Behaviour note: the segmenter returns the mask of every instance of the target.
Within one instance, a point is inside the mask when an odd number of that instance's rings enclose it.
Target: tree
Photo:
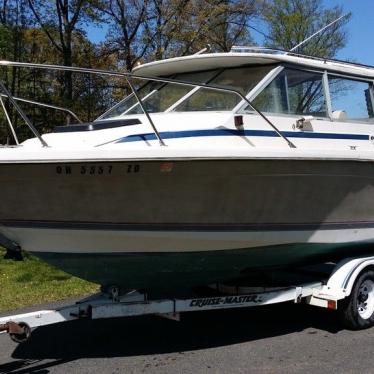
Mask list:
[[[100,114],[108,104],[108,94],[103,92],[107,84],[106,79],[95,75],[76,73],[72,73],[73,86],[72,101],[68,107],[74,111],[84,121],[91,121]],[[60,106],[66,106],[64,99],[61,95],[62,87],[64,83],[60,72],[36,69],[23,69],[23,74],[20,95],[37,101],[54,104]],[[24,32],[24,49],[29,62],[59,64],[59,57],[51,46],[51,42],[40,28],[30,28]],[[75,33],[71,36],[74,47],[73,61],[76,65],[90,68],[109,69],[115,65],[110,59],[102,56],[100,49],[80,33]],[[48,131],[56,125],[66,124],[66,117],[63,113],[42,108],[26,106],[25,110],[29,113],[32,108],[32,116],[35,125],[44,126],[44,130]]]
[[[21,61],[25,59],[26,54],[24,50],[24,32],[29,25],[29,20],[27,12],[26,0],[15,0],[11,1],[3,0],[0,7],[0,50],[1,58],[6,60]],[[20,90],[21,72],[19,68],[13,67],[9,69],[2,69],[0,78],[7,87],[10,92],[14,95],[18,95]],[[12,138],[9,134],[9,128],[2,112],[2,125],[0,137],[2,143],[9,142]],[[19,119],[9,102],[5,101],[6,107],[14,126],[17,127],[17,123]]]
[[[260,8],[260,0],[206,0],[184,1],[156,1],[162,4],[165,10],[163,12],[161,7],[156,7],[157,11],[154,18],[158,20],[157,25],[162,25],[154,29],[162,35],[156,38],[164,41],[162,58],[178,55],[184,55],[194,53],[205,47],[209,44],[213,51],[229,51],[234,44],[240,43],[247,44],[252,42],[248,26],[252,17],[256,16]],[[157,60],[161,57],[159,53],[154,54]],[[161,23],[158,19],[162,18]]]
[[[105,47],[107,54],[111,54],[116,53],[118,57],[118,61],[123,62],[123,66],[127,71],[131,71],[136,64],[145,54],[150,45],[143,43],[142,37],[144,29],[144,24],[146,20],[147,10],[150,0],[109,0],[107,1],[100,1],[96,3],[96,8],[101,14],[104,20],[110,24]]]
[[[265,44],[270,47],[283,49],[288,51],[295,46],[317,31],[338,18],[343,14],[343,10],[341,6],[337,6],[327,9],[323,6],[322,0],[270,0],[266,4],[263,14],[263,17],[269,29],[269,33],[265,40]],[[314,56],[330,58],[335,56],[339,50],[343,48],[347,41],[347,34],[342,26],[348,22],[349,17],[345,17],[300,47],[296,52]]]
[[[65,74],[61,72],[11,67],[7,68],[3,67],[0,71],[0,78],[13,96],[24,98],[70,108],[84,121],[89,121],[95,118],[113,103],[113,88],[109,86],[107,79],[87,74],[83,75],[73,73],[66,78]],[[29,6],[29,0],[0,1],[0,57],[5,60],[55,64],[60,65],[64,63],[59,30],[57,21],[58,17],[47,6],[51,1],[46,0],[33,2],[34,9],[41,17],[42,27]],[[91,20],[97,15],[85,5],[89,2],[85,1],[80,14],[70,35],[71,55],[71,64],[65,60],[65,65],[74,64],[93,68],[114,69],[117,65],[117,61],[111,57],[102,56],[100,47],[90,42],[84,35],[84,20]],[[24,111],[41,132],[49,132],[54,126],[66,123],[67,117],[63,112],[18,102]],[[4,102],[20,141],[30,137],[29,129],[9,101],[5,97]],[[5,115],[0,108],[0,143],[13,143]],[[66,102],[67,90],[63,88],[65,81],[71,82],[70,90],[72,99]],[[68,3],[72,6],[80,5],[71,0],[58,2],[61,6]],[[72,28],[74,23],[71,17],[73,13],[69,13],[68,18]]]
[[[64,66],[72,66],[73,60],[73,33],[84,32],[78,27],[86,20],[93,16],[90,7],[90,2],[87,0],[55,0],[55,8],[51,7],[52,2],[47,0],[28,0],[28,3],[37,23],[45,33],[48,38],[61,57]],[[72,76],[71,72],[66,71],[64,75],[65,84],[64,89],[65,96],[69,102],[72,100],[73,95]]]
[[[203,8],[207,12],[206,17],[205,38],[212,48],[214,50],[225,52],[230,51],[231,47],[236,44],[248,45],[254,43],[249,32],[249,24],[252,18],[258,15],[260,8],[259,1],[255,0],[208,0]]]
[[[143,41],[151,46],[148,58],[159,60],[174,55],[175,47],[184,31],[186,22],[190,18],[187,16],[190,12],[191,6],[191,0],[151,0],[147,15],[147,20],[144,25],[145,31]]]
[[[234,43],[247,43],[251,41],[248,25],[252,17],[258,14],[260,0],[110,0],[106,1],[97,1],[96,6],[105,21],[110,24],[104,49],[109,53],[116,53],[121,66],[130,71],[140,62],[195,53],[210,43],[214,51],[228,51]]]

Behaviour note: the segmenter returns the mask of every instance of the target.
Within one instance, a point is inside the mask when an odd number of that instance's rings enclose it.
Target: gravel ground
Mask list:
[[[283,304],[274,306],[228,311],[203,312],[184,314],[180,323],[158,317],[143,317],[94,321],[78,321],[35,329],[29,342],[18,346],[5,335],[0,335],[0,373],[25,373],[45,374],[50,373],[299,373],[303,372],[320,373],[336,372],[345,373],[374,373],[374,361],[373,347],[374,329],[355,332],[342,329],[336,319],[335,312],[303,305]]]

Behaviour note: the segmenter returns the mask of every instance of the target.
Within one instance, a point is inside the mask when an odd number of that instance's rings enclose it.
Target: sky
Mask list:
[[[357,62],[374,66],[374,50],[373,46],[374,28],[374,0],[346,0],[342,1],[332,0],[325,0],[324,3],[328,6],[342,5],[345,12],[352,12],[352,16],[346,27],[348,34],[348,42],[345,48],[340,51],[337,57],[341,59],[349,59]]]
[[[352,16],[349,22],[346,26],[346,30],[348,31],[348,41],[346,47],[339,52],[337,58],[344,60],[349,60],[374,66],[374,49],[373,45],[374,31],[374,0],[323,0],[325,7],[333,7],[337,5],[342,5],[345,13],[351,12]],[[91,28],[86,31],[89,39],[94,42],[99,42],[104,40],[107,30],[106,26],[101,28]],[[263,39],[260,35],[253,32],[252,35],[258,44],[261,45]]]

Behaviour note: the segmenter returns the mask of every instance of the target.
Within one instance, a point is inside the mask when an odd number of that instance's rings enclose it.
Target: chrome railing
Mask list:
[[[13,100],[22,102],[30,104],[37,106],[44,107],[60,111],[67,113],[67,116],[70,116],[74,118],[80,123],[82,123],[82,122],[76,114],[72,111],[67,108],[56,106],[54,105],[27,99],[17,97],[13,97]],[[6,94],[1,94],[0,92],[0,103],[7,120],[9,126],[13,136],[17,145],[19,145],[19,141],[13,124],[11,120],[8,112],[6,108],[3,99],[3,97],[9,98]]]
[[[30,129],[33,133],[39,140],[43,146],[48,146],[48,145],[34,126],[30,120],[18,104],[14,99],[3,83],[3,82],[0,81],[0,89],[7,97],[17,111]],[[14,130],[13,126],[11,126],[12,130],[13,133],[15,131]],[[16,137],[16,142],[18,142],[18,140]],[[8,114],[6,118],[9,118]]]
[[[14,100],[17,101],[26,103],[37,106],[44,107],[52,109],[59,111],[66,112],[68,116],[70,116],[74,118],[78,123],[82,123],[81,119],[71,110],[67,108],[41,102],[33,100],[17,97],[13,97]],[[8,97],[4,94],[0,94],[0,96],[4,97]]]
[[[107,70],[62,66],[58,65],[52,65],[28,63],[14,62],[2,60],[0,62],[0,66],[4,66],[23,67],[27,68],[63,71],[67,71],[100,75],[121,77],[125,79],[128,84],[151,126],[154,133],[162,146],[165,144],[142,100],[131,82],[131,79],[150,81],[193,87],[198,87],[210,90],[231,93],[238,96],[241,100],[245,102],[276,132],[278,136],[285,140],[290,148],[296,148],[294,144],[285,136],[280,131],[249,99],[238,90],[232,89],[210,84],[199,83],[184,81],[172,78],[150,77],[129,73],[119,72],[115,72]],[[39,139],[43,146],[48,146],[42,137],[32,124],[26,115],[19,106],[1,81],[0,82],[0,89],[8,98],[37,138]]]
[[[3,95],[0,95],[0,102],[6,118],[11,131],[17,145],[19,145],[19,141],[15,130],[12,122],[9,115],[4,103],[3,98],[2,100]]]

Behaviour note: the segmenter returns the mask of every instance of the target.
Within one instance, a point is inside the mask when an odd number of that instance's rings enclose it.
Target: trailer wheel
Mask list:
[[[31,329],[26,323],[22,322],[21,322],[17,325],[23,329],[23,333],[19,334],[20,333],[9,333],[10,339],[17,343],[23,343],[27,341],[30,338],[31,334]]]
[[[370,270],[362,273],[356,280],[351,292],[350,296],[340,302],[338,308],[340,318],[344,326],[350,329],[359,330],[368,328],[374,325],[374,271]]]

